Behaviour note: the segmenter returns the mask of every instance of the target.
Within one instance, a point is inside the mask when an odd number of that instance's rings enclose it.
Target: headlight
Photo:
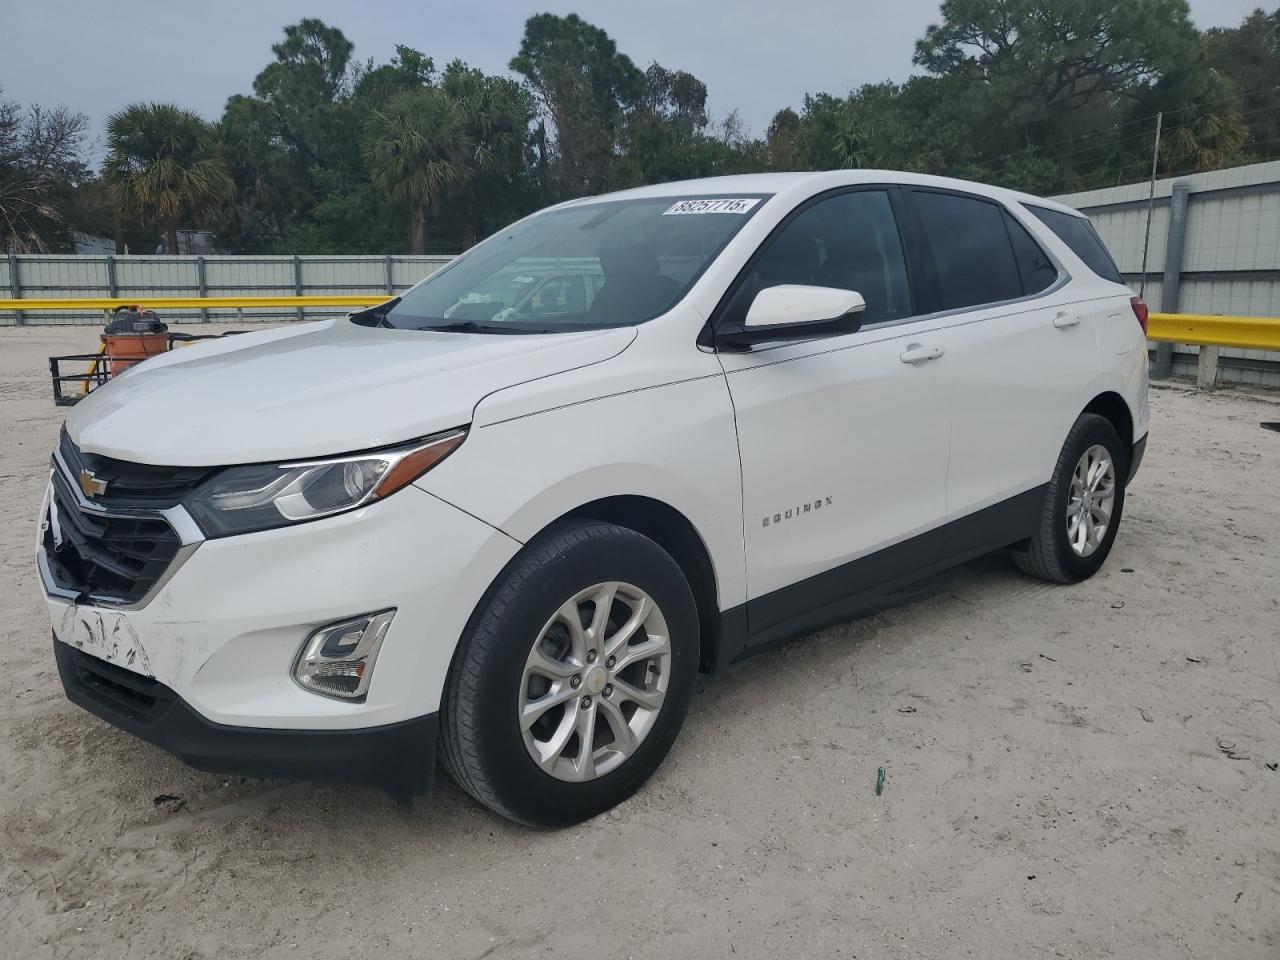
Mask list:
[[[373,452],[303,462],[231,467],[216,474],[194,491],[184,504],[210,538],[268,529],[319,518],[357,508],[387,496],[412,482],[447,456],[463,442],[467,430],[457,429],[399,446]]]

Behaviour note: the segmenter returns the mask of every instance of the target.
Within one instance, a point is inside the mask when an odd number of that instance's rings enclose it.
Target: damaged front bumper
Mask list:
[[[316,730],[249,728],[218,724],[205,719],[163,683],[78,650],[54,637],[53,644],[58,671],[67,696],[72,702],[117,727],[171,753],[193,767],[215,773],[309,781],[355,783],[381,788],[404,800],[424,792],[430,787],[438,725],[437,713],[391,724],[369,728]]]

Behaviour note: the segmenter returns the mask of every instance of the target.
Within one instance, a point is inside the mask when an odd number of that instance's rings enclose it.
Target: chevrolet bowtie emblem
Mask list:
[[[86,470],[82,470],[79,475],[79,485],[84,495],[88,498],[93,498],[105,494],[108,485],[107,481],[98,479],[91,471]]]

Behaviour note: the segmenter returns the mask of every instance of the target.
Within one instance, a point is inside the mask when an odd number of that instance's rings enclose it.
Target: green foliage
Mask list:
[[[119,211],[166,230],[169,253],[178,253],[177,227],[184,222],[198,222],[213,217],[233,193],[233,184],[225,163],[216,150],[212,127],[196,114],[166,103],[134,104],[107,119],[107,158],[103,169],[104,181]]]
[[[1235,95],[1240,117],[1247,134],[1242,150],[1254,160],[1268,160],[1280,157],[1280,90],[1280,7],[1269,14],[1260,9],[1249,15],[1237,29],[1214,28],[1208,31],[1204,39],[1204,67],[1224,80]]]
[[[1189,21],[1186,0],[942,0],[938,19],[915,44],[914,61],[924,72],[901,83],[868,83],[846,93],[816,92],[776,114],[762,139],[745,133],[735,112],[717,123],[707,114],[707,86],[690,72],[655,63],[641,71],[605,31],[574,14],[530,16],[511,66],[517,77],[491,75],[453,59],[440,71],[431,55],[403,44],[386,63],[360,62],[343,31],[311,17],[288,26],[248,93],[231,96],[215,126],[167,104],[132,107],[113,118],[108,160],[97,178],[83,166],[85,119],[68,111],[0,104],[0,243],[11,249],[68,249],[73,228],[116,237],[146,250],[160,228],[172,236],[179,226],[212,229],[222,247],[234,252],[361,253],[456,250],[555,200],[649,183],[761,170],[887,168],[979,179],[1046,194],[1140,180],[1150,172],[1156,113],[1164,113],[1159,171],[1172,175],[1280,157],[1280,10],[1253,12],[1237,27],[1198,32]]]
[[[555,176],[562,193],[567,196],[596,193],[605,187],[608,167],[619,141],[627,113],[634,107],[644,88],[645,77],[627,56],[620,54],[608,34],[573,14],[563,17],[545,12],[528,18],[518,54],[511,60],[510,68],[523,76],[554,124],[556,149]]]
[[[395,55],[389,63],[374,67],[371,62],[361,69],[354,86],[354,97],[358,100],[373,104],[380,103],[396,93],[433,84],[436,72],[433,59],[417,50],[403,45],[397,45]]]
[[[941,23],[931,25],[916,46],[915,62],[937,76],[963,76],[987,89],[1016,123],[1040,123],[1055,114],[1083,107],[1096,98],[1123,93],[1138,84],[1156,79],[1193,53],[1197,35],[1189,20],[1186,0],[1073,0],[1051,3],[1040,0],[943,0]]]
[[[536,112],[533,97],[525,88],[511,79],[486,74],[456,59],[448,64],[440,81],[441,92],[459,105],[472,151],[471,174],[444,197],[439,216],[442,234],[456,238],[454,249],[463,248],[542,205],[542,192],[534,174],[536,161],[530,132]]]
[[[335,102],[346,89],[353,45],[339,29],[331,27],[314,18],[305,18],[297,24],[284,27],[285,39],[271,47],[277,61],[264,69],[254,81],[255,92],[264,99],[291,102]]]
[[[1251,133],[1242,84],[1232,78],[1247,62],[1250,80],[1274,99],[1277,89],[1276,18],[1255,13],[1246,23],[1256,26],[1247,39],[1238,31],[1212,31],[1203,38],[1189,22],[1184,0],[943,0],[940,22],[930,26],[916,46],[915,62],[929,72],[900,84],[867,84],[841,99],[824,93],[806,97],[801,111],[782,111],[775,117],[766,142],[771,164],[816,169],[836,167],[888,167],[984,180],[1040,193],[1052,193],[1142,179],[1149,171],[1157,112],[1166,114],[1159,169],[1167,175],[1249,162],[1249,144],[1272,139]]]
[[[395,94],[384,106],[374,109],[366,121],[362,149],[371,182],[385,194],[408,205],[412,213],[411,253],[420,254],[425,250],[424,222],[428,209],[437,204],[445,190],[470,178],[482,163],[467,129],[468,119],[460,102],[438,88],[424,87]]]
[[[331,195],[314,206],[309,217],[286,227],[278,248],[297,254],[324,255],[347,254],[392,254],[409,252],[410,217],[405,204],[390,201],[370,184],[364,184],[351,193]]]

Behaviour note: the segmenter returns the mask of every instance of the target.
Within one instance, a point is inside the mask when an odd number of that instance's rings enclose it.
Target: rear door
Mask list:
[[[849,613],[857,597],[936,562],[941,549],[940,527],[946,517],[945,476],[951,412],[950,382],[930,359],[930,323],[919,319],[895,210],[900,198],[897,188],[877,187],[824,194],[799,207],[768,239],[729,292],[716,320],[739,324],[758,291],[777,284],[807,284],[857,290],[867,303],[862,329],[849,335],[797,342],[757,345],[748,351],[720,353],[735,411],[741,461],[747,567],[749,644],[761,644]]]
[[[929,257],[938,313],[939,337],[947,351],[946,376],[951,382],[953,407],[947,488],[949,527],[945,554],[950,557],[979,553],[1025,536],[1039,508],[1041,486],[1048,481],[1067,431],[1089,398],[1087,394],[1100,367],[1096,324],[1085,322],[1089,307],[1071,301],[1066,271],[1036,240],[1010,209],[993,199],[957,192],[915,188],[909,191],[913,210]]]

